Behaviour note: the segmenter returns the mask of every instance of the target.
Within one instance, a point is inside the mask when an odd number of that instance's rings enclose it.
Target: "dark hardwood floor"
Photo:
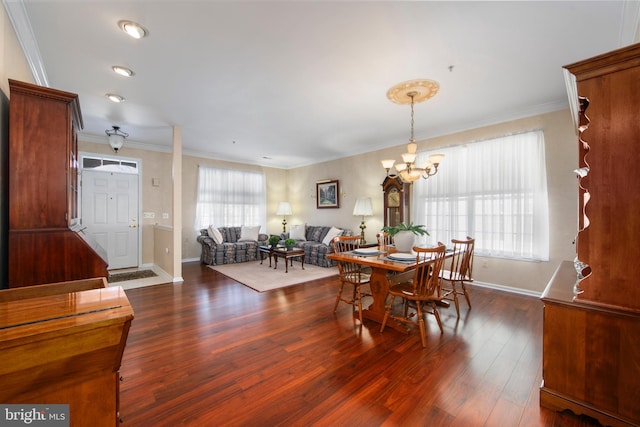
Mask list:
[[[558,413],[539,407],[538,389],[541,382],[542,305],[539,299],[471,286],[472,311],[461,301],[461,319],[456,318],[455,308],[440,309],[445,333],[441,335],[432,316],[428,316],[428,347],[422,348],[417,330],[409,336],[388,328],[381,334],[379,324],[366,320],[362,327],[352,316],[351,307],[341,303],[335,315],[332,311],[338,283],[335,277],[260,294],[196,262],[183,264],[184,283],[160,285],[126,291],[135,312],[121,367],[120,408],[124,426],[354,426],[595,426],[595,421],[566,412]],[[277,272],[265,268],[265,280],[276,280]]]

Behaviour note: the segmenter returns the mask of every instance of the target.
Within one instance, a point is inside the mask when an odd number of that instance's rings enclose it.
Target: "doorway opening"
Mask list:
[[[141,229],[139,225],[140,209],[140,159],[117,158],[94,154],[80,153],[79,181],[81,186],[79,210],[80,223],[84,233],[92,237],[104,250],[107,255],[108,270],[114,270],[139,267],[141,256]]]

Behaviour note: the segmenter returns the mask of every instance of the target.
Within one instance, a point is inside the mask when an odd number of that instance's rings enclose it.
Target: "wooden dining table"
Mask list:
[[[370,267],[371,269],[370,287],[373,299],[373,303],[363,310],[362,317],[382,324],[386,309],[385,304],[391,282],[398,278],[398,274],[406,273],[416,268],[416,262],[396,261],[388,259],[388,255],[397,252],[394,246],[378,248],[378,254],[370,254],[362,255],[352,252],[336,253],[328,254],[327,258],[333,260],[351,262]],[[408,329],[403,325],[388,318],[387,326],[402,332],[408,333]],[[448,251],[445,257],[451,257],[453,253]],[[407,280],[412,280],[413,276],[409,275]],[[356,312],[353,316],[357,316]]]

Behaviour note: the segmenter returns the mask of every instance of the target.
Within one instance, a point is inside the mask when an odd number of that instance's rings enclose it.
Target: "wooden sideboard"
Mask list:
[[[542,406],[558,411],[568,409],[577,414],[584,414],[597,419],[602,425],[623,426],[640,426],[640,315],[624,309],[595,305],[575,299],[573,290],[576,280],[576,271],[572,261],[565,261],[559,267],[542,296],[544,305],[543,364],[543,382],[540,392],[540,402]]]
[[[117,426],[119,421],[119,370],[131,322],[133,318],[133,311],[122,287],[107,287],[105,278],[93,279],[0,290],[0,357],[3,362],[0,366],[0,402],[11,404],[69,404],[70,426]]]
[[[575,413],[589,415],[605,425],[640,427],[640,247],[635,240],[640,234],[640,154],[638,143],[640,136],[640,43],[564,67],[568,80],[573,82],[569,86],[578,132],[578,162],[577,166],[579,206],[575,261],[563,261],[541,297],[544,304],[543,358],[543,383],[540,390],[540,405],[556,410],[569,409]]]
[[[8,284],[10,288],[96,277],[107,276],[106,254],[100,253],[81,235],[78,220],[78,178],[77,131],[83,127],[78,95],[9,79],[10,92],[9,113],[9,186],[8,203],[9,209]]]

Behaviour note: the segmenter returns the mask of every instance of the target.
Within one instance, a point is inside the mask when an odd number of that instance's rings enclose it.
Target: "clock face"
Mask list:
[[[392,190],[388,195],[387,202],[387,206],[390,207],[399,207],[400,205],[400,196],[399,192],[395,191]]]

